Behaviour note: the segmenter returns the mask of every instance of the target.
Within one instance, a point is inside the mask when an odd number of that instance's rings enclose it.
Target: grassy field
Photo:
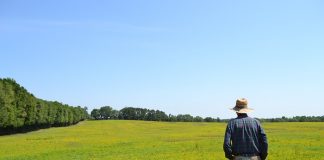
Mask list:
[[[175,123],[161,122],[131,121],[86,121],[74,126],[58,128],[45,129],[24,134],[20,134],[5,136],[0,136],[0,159],[11,159],[18,160],[53,159],[62,160],[73,159],[77,160],[82,159],[111,159],[118,160],[139,159],[143,160],[150,159],[162,160],[166,159],[207,160],[218,160],[225,159],[222,148],[223,138],[226,123],[185,123],[179,122]],[[298,159],[313,160],[324,160],[324,123],[264,123],[263,125],[268,136],[269,146],[269,160],[294,160]]]

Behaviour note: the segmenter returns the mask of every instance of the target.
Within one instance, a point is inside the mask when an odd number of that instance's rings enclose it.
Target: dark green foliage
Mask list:
[[[167,115],[165,112],[158,110],[154,110],[143,108],[126,107],[121,109],[120,111],[115,110],[111,107],[109,106],[105,106],[98,109],[94,109],[91,111],[91,115],[92,119],[99,120],[117,119],[124,120],[136,120],[155,121],[159,121],[180,122],[215,122],[216,120],[210,117],[203,119],[204,118],[198,116],[194,117],[189,114],[180,114],[176,116],[171,114]],[[219,117],[217,120],[219,121],[220,123]]]
[[[146,109],[142,109],[130,107],[126,107],[120,110],[119,119],[132,120],[139,120],[144,119],[147,111]],[[144,115],[140,113],[142,112],[145,113],[143,118],[142,116],[141,118],[141,115]]]
[[[92,118],[97,120],[101,119],[100,114],[100,113],[99,109],[93,109],[91,112],[91,116]]]
[[[190,114],[186,114],[184,115],[181,114],[177,115],[177,121],[184,122],[193,122],[193,118],[194,120],[193,116],[189,115]]]
[[[98,109],[93,109],[91,113],[91,115],[92,119],[99,120],[117,119],[124,120],[134,120],[157,121],[180,122],[227,122],[230,120],[228,119],[220,119],[219,117],[215,118],[209,117],[203,118],[199,116],[194,117],[189,114],[185,114],[171,115],[173,114],[166,115],[165,112],[158,110],[154,110],[143,108],[126,107],[121,109],[120,111],[116,110],[109,106],[105,106]],[[259,119],[257,119],[263,122],[324,122],[324,116],[297,116],[292,118],[288,118],[283,116],[282,118]]]
[[[177,117],[175,115],[169,114],[168,118],[169,116],[169,121],[172,122],[177,122]]]
[[[58,102],[52,102],[38,99],[31,94],[24,88],[18,84],[12,79],[8,78],[0,79],[0,134],[5,134],[31,130],[48,127],[55,126],[64,126],[68,125],[75,124],[87,118],[88,116],[86,108],[76,107],[69,106]]]
[[[201,117],[199,116],[195,116],[197,117],[194,117],[193,121],[196,122],[203,122],[205,120]]]
[[[105,107],[101,107],[100,110],[100,114],[103,120],[104,119],[111,119],[112,113],[112,109],[113,111],[112,107],[108,106],[103,106]]]
[[[169,118],[163,111],[155,110],[151,110],[144,108],[125,107],[119,111],[115,110],[109,106],[105,106],[98,109],[93,109],[91,113],[91,117],[94,119],[99,120],[116,119],[131,120],[138,120],[157,121],[167,121],[170,119]]]
[[[215,120],[211,117],[207,117],[203,120],[206,122],[213,122]]]
[[[91,117],[94,119],[98,120],[103,119],[101,120],[114,119],[118,119],[119,112],[118,111],[113,109],[113,108],[109,106],[105,106],[98,109],[93,109],[91,112]]]
[[[324,122],[324,116],[295,116],[291,118],[288,118],[284,116],[280,118],[275,118],[261,119],[257,119],[260,120],[262,122]]]

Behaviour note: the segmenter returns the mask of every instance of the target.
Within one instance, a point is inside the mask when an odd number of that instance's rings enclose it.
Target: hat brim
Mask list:
[[[248,113],[254,110],[251,108],[239,108],[235,107],[233,108],[229,108],[232,110],[236,112],[237,113]]]

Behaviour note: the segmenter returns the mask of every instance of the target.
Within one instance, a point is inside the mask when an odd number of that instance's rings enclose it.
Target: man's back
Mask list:
[[[236,156],[260,156],[264,160],[267,155],[267,151],[268,147],[267,142],[266,135],[263,130],[259,122],[255,119],[248,117],[247,114],[238,114],[238,117],[229,121],[226,130],[224,141],[224,147],[225,155],[226,157],[231,159],[233,155]]]

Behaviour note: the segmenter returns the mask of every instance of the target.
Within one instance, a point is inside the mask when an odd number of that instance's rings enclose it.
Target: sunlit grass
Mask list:
[[[154,159],[158,160],[165,159],[176,159],[203,160],[214,159],[212,160],[225,159],[222,146],[226,123],[197,123],[179,122],[175,123],[169,122],[126,121],[86,121],[74,126],[58,128],[45,129],[33,132],[0,137],[0,159],[34,160],[35,159],[55,159],[59,160],[72,159],[112,159],[116,160],[133,159]],[[306,123],[264,123],[263,125],[268,136],[269,144],[269,159],[280,160],[293,160],[297,159],[320,160],[324,160],[324,123]]]

